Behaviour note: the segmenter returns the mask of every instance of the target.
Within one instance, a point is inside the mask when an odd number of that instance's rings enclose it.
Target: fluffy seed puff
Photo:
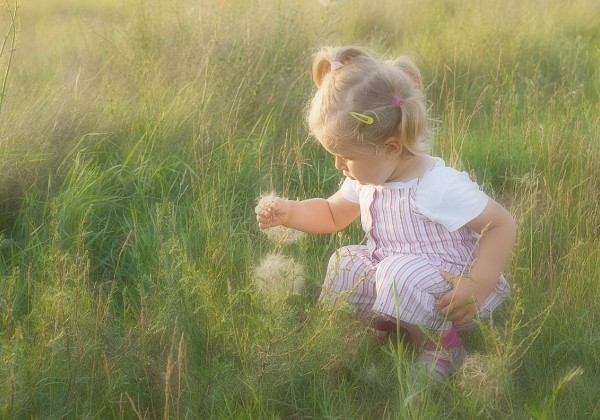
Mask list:
[[[303,236],[303,232],[280,225],[262,231],[269,239],[279,245],[291,244],[295,242]],[[274,193],[270,193],[265,195],[261,195],[258,199],[258,204],[266,207],[280,196]]]
[[[497,407],[501,402],[503,395],[505,395],[512,381],[510,365],[502,358],[492,354],[488,355],[477,354],[473,354],[466,357],[461,369],[461,375],[458,376],[458,384],[469,397],[490,406]]]
[[[293,258],[278,254],[270,254],[265,257],[260,265],[255,270],[255,283],[258,289],[264,293],[278,299],[282,299],[294,294],[299,294],[304,287],[305,281],[305,277],[304,270],[301,264],[297,263]]]

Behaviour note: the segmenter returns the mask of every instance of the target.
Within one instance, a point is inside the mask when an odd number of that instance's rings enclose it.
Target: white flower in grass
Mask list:
[[[260,265],[255,270],[255,283],[259,290],[276,298],[284,298],[293,294],[299,294],[305,286],[305,279],[304,270],[301,264],[300,264],[290,257],[278,254],[270,254],[265,257]]]
[[[272,241],[281,245],[294,243],[303,236],[303,232],[280,225],[261,231]],[[276,199],[281,197],[274,193],[270,193],[265,195],[261,195],[258,200],[258,206],[268,207]]]

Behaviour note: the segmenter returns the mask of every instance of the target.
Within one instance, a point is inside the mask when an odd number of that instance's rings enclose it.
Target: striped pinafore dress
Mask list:
[[[451,289],[440,273],[444,271],[454,274],[469,273],[471,265],[477,256],[477,242],[479,235],[465,226],[451,232],[439,224],[432,221],[419,212],[414,200],[422,176],[407,183],[395,183],[383,186],[362,185],[359,192],[362,227],[366,235],[366,244],[346,246],[336,251],[329,261],[328,269],[320,301],[335,302],[345,298],[362,317],[382,316],[431,329],[444,330],[451,328],[451,322],[440,317],[436,310],[436,301]],[[502,275],[495,289],[479,310],[479,315],[484,318],[503,301],[509,291],[509,286]]]

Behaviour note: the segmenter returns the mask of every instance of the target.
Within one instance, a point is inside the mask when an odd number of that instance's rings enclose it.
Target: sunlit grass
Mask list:
[[[531,1],[365,1],[292,3],[275,0],[256,2],[56,0],[19,4],[18,37],[0,114],[0,289],[0,415],[7,418],[52,417],[142,418],[146,417],[315,418],[598,418],[600,254],[600,185],[600,7],[593,0],[535,2]],[[322,44],[362,44],[389,55],[412,54],[424,73],[436,136],[435,152],[475,176],[486,191],[509,209],[519,223],[519,240],[507,274],[515,291],[496,316],[464,337],[470,356],[465,367],[447,382],[424,389],[410,380],[413,353],[407,344],[377,346],[343,309],[316,305],[327,259],[337,247],[363,240],[358,223],[335,235],[304,236],[292,244],[279,244],[257,231],[253,211],[258,196],[271,192],[296,199],[334,193],[341,180],[329,157],[306,134],[303,112],[311,92],[310,57]],[[259,276],[274,280],[292,263],[302,268],[303,290],[274,297],[255,286]],[[280,267],[257,276],[262,262],[276,254]],[[0,74],[8,66],[6,51],[0,57]],[[0,36],[9,29],[2,14]]]

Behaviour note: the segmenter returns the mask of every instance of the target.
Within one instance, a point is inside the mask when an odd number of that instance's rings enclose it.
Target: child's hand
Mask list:
[[[445,272],[441,273],[452,289],[440,298],[438,304],[439,315],[459,326],[466,325],[474,319],[479,309],[487,296],[483,296],[481,289],[471,278],[468,274],[462,275],[456,275]]]
[[[287,200],[276,197],[271,200],[264,202],[261,200],[255,209],[256,217],[260,229],[267,229],[284,224],[288,220],[289,214],[289,203]]]

